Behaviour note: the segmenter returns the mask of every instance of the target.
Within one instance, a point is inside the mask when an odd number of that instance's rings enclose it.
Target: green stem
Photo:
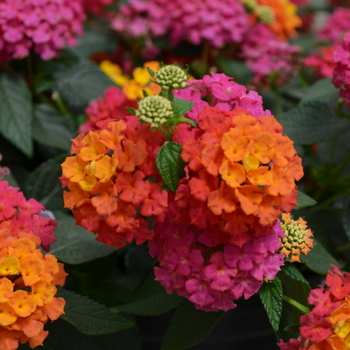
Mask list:
[[[288,302],[290,304],[296,308],[304,314],[306,314],[310,312],[310,309],[305,306],[301,304],[295,300],[285,295],[282,296],[282,297],[284,301]]]
[[[346,250],[350,248],[350,243],[349,243],[342,245],[336,248],[336,250],[340,252],[341,251],[342,251]]]
[[[171,141],[171,136],[168,131],[161,126],[159,126],[158,129],[159,132],[164,136],[167,141]]]
[[[276,109],[277,115],[282,115],[283,113],[283,106],[282,108],[281,98],[277,84],[274,81],[271,85],[272,90],[274,94],[275,100]]]
[[[52,95],[52,99],[55,103],[58,109],[61,113],[62,114],[70,118],[74,121],[73,117],[69,111],[67,109],[63,103],[58,93],[56,92],[55,91]]]

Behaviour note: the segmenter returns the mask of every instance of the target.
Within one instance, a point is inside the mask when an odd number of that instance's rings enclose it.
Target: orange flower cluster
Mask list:
[[[313,235],[311,230],[307,226],[307,222],[301,218],[297,220],[292,220],[290,213],[282,213],[282,220],[281,225],[282,229],[286,236],[286,237],[282,239],[283,246],[281,252],[287,257],[289,257],[291,262],[300,262],[300,254],[302,253],[306,255],[313,247]]]
[[[158,84],[154,83],[147,69],[148,68],[152,69],[155,73],[159,70],[160,66],[159,62],[155,61],[151,61],[144,63],[143,67],[138,67],[134,69],[132,75],[132,79],[127,75],[123,74],[121,67],[109,61],[101,61],[100,69],[114,81],[118,85],[122,87],[122,90],[128,100],[135,100],[139,98],[143,99],[143,89],[147,92],[149,96],[160,93],[160,88]]]
[[[175,196],[175,202],[179,212],[178,217],[189,217],[189,222],[201,228],[219,224],[222,230],[232,235],[237,235],[247,231],[248,227],[258,221],[263,226],[272,225],[283,211],[290,211],[296,204],[297,194],[295,180],[299,180],[303,175],[301,158],[297,156],[291,140],[286,136],[282,135],[282,127],[273,116],[262,116],[256,119],[247,111],[236,108],[229,112],[222,111],[216,107],[206,107],[197,115],[200,119],[196,136],[190,135],[183,144],[181,156],[184,161],[188,163],[186,170],[187,177],[181,180]]]
[[[129,116],[126,122],[121,120],[109,123],[105,128],[95,132],[90,131],[87,135],[81,134],[73,140],[71,151],[74,156],[68,157],[62,165],[63,175],[61,179],[63,187],[68,186],[68,191],[64,192],[65,207],[72,210],[78,224],[90,231],[99,235],[97,240],[119,248],[130,242],[135,238],[138,245],[152,237],[153,232],[147,228],[148,222],[144,217],[161,215],[167,206],[167,192],[162,190],[162,186],[149,179],[159,176],[155,163],[155,158],[159,149],[166,139],[158,132],[152,132],[149,125],[140,124],[137,117]]]
[[[56,285],[64,285],[66,274],[61,263],[58,263],[56,258],[50,254],[43,256],[40,249],[35,248],[42,243],[40,238],[31,233],[20,232],[16,235],[4,227],[0,229],[0,350],[13,350],[18,348],[19,343],[23,344],[28,341],[31,348],[41,345],[49,332],[44,330],[44,324],[49,320],[54,321],[64,313],[65,302],[63,298],[54,298],[57,291]]]
[[[271,8],[274,14],[275,19],[269,26],[275,34],[279,36],[282,40],[286,40],[288,36],[297,36],[296,28],[302,26],[302,21],[300,17],[296,15],[297,10],[297,6],[288,0],[258,0],[258,4],[263,6],[267,6]]]

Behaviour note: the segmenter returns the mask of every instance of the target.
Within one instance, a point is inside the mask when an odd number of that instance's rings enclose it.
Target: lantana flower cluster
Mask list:
[[[148,2],[137,0],[131,0],[129,4],[120,7],[121,14],[116,17],[112,23],[113,28],[127,36],[134,37],[155,37],[163,35],[169,32],[172,45],[176,45],[182,40],[186,39],[196,45],[208,40],[213,47],[221,47],[225,44],[242,42],[251,24],[259,17],[258,12],[267,13],[271,20],[264,20],[264,15],[261,20],[268,24],[272,31],[284,41],[286,37],[296,35],[295,28],[301,25],[301,20],[296,14],[297,7],[288,0],[279,1],[269,0],[246,1],[232,0],[221,0],[214,3],[207,0],[203,1],[197,0],[190,3],[180,0],[169,2],[161,0],[152,0]],[[248,9],[253,12],[258,9],[263,11],[257,11],[258,16],[250,16],[243,5],[249,3]]]
[[[284,235],[278,218],[283,211],[288,212],[296,205],[297,192],[295,183],[303,174],[301,159],[297,156],[291,140],[282,134],[282,127],[269,112],[263,109],[261,96],[253,92],[246,93],[246,88],[234,82],[226,75],[213,73],[200,80],[192,80],[187,88],[174,90],[164,87],[165,91],[172,93],[178,98],[193,102],[193,108],[183,116],[177,116],[166,109],[166,114],[159,110],[157,122],[150,125],[143,114],[152,115],[157,112],[149,105],[155,97],[169,101],[163,96],[151,96],[144,99],[135,113],[141,117],[142,125],[136,116],[130,116],[108,124],[108,120],[99,123],[100,129],[77,137],[73,142],[71,154],[62,165],[62,185],[69,188],[64,193],[65,207],[72,210],[78,224],[99,235],[96,239],[119,248],[135,238],[137,245],[149,240],[151,256],[157,256],[160,266],[155,269],[156,277],[169,292],[176,291],[193,302],[197,308],[209,311],[227,310],[235,307],[234,301],[243,295],[246,299],[258,291],[263,281],[273,279],[283,263],[284,254],[279,252]],[[179,181],[176,189],[172,191],[165,187],[155,162],[160,148],[165,144],[166,138],[182,149],[180,155],[184,168],[184,175]],[[150,230],[147,218],[153,218],[155,230]],[[147,107],[144,112],[141,107],[147,98]],[[177,124],[169,124],[178,117],[182,117]]]
[[[334,63],[336,64],[334,71],[333,79],[333,83],[335,87],[340,88],[340,95],[343,99],[346,105],[350,108],[350,31],[344,35],[343,41],[341,45],[336,46],[335,50],[333,54]]]
[[[64,285],[66,274],[61,263],[51,254],[43,255],[41,250],[36,247],[41,244],[40,238],[32,233],[19,231],[15,233],[3,225],[0,229],[0,243],[1,247],[0,254],[0,348],[4,350],[12,350],[17,349],[19,345],[28,342],[31,348],[42,345],[49,332],[44,330],[45,323],[49,320],[54,321],[64,313],[65,299],[55,297],[57,290],[56,285]]]
[[[41,211],[45,210],[44,206],[40,203],[33,199],[26,200],[22,192],[19,192],[19,188],[10,187],[7,181],[0,181],[0,228],[7,228],[14,236],[19,232],[31,232],[40,238],[42,246],[48,252],[51,243],[55,242],[54,229],[57,225],[56,219],[45,218],[40,215]]]
[[[331,350],[348,349],[350,342],[350,274],[346,272],[342,273],[336,266],[333,266],[333,271],[328,271],[325,283],[325,287],[319,287],[311,291],[308,297],[308,303],[314,306],[312,311],[300,317],[300,323],[302,324],[299,328],[301,336],[297,339],[291,339],[287,344],[282,341],[278,344],[281,350]]]
[[[0,61],[8,61],[12,59],[20,59],[28,55],[32,48],[44,60],[50,59],[59,55],[60,50],[66,46],[72,46],[77,43],[76,36],[82,34],[82,23],[85,18],[81,0],[63,0],[59,1],[49,0],[2,0],[0,3]]]

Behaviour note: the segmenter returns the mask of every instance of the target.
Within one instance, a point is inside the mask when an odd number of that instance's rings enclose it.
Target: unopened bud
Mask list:
[[[161,86],[163,90],[176,89],[178,89],[186,87],[186,83],[188,78],[187,74],[184,70],[177,66],[173,65],[168,65],[163,67],[156,73],[155,74],[155,79],[157,84]]]

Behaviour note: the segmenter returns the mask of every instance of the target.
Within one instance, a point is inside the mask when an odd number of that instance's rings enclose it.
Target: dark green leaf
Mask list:
[[[293,209],[296,210],[306,207],[314,206],[314,205],[318,203],[313,199],[307,195],[299,191],[296,192],[298,192],[298,196],[297,201],[298,205]]]
[[[241,84],[247,84],[253,77],[253,75],[250,69],[241,61],[235,60],[219,59],[218,63],[221,67],[223,72],[230,77],[231,77],[236,81]]]
[[[283,125],[284,131],[296,144],[304,144],[306,145],[331,140],[344,132],[350,128],[350,120],[336,118],[329,108],[327,104],[317,101],[312,101],[290,110],[282,115],[278,120]]]
[[[343,201],[344,207],[342,217],[343,224],[345,232],[350,242],[350,206],[349,208],[350,202],[350,198],[349,196],[345,196]]]
[[[93,26],[84,28],[84,35],[78,38],[78,45],[69,49],[82,59],[87,58],[94,54],[94,53],[103,52],[113,53],[117,46],[116,37],[107,27],[100,26],[95,21]]]
[[[152,274],[132,297],[130,302],[124,305],[120,305],[115,308],[121,311],[138,315],[147,316],[153,316],[162,314],[176,307],[179,303],[181,299],[176,293],[168,294],[165,290],[160,284],[160,283],[154,280],[154,274]]]
[[[58,226],[55,230],[56,241],[51,246],[50,254],[54,254],[58,259],[66,263],[73,264],[79,264],[94,260],[109,255],[115,251],[115,247],[110,247],[103,243],[96,241],[96,235],[88,231],[83,227],[76,225],[75,219],[71,216],[67,215],[62,215],[57,218],[58,222]]]
[[[338,89],[335,88],[332,82],[332,78],[326,78],[321,80],[320,80],[310,87],[304,92],[304,96],[301,101],[300,104],[304,104],[315,100],[322,102],[326,102],[334,100],[336,100],[339,98],[339,94]]]
[[[76,327],[81,333],[92,335],[98,335],[111,333],[132,327],[133,323],[129,320],[120,316],[113,312],[103,305],[96,302],[88,298],[62,288],[59,288],[58,296],[63,298],[66,300],[65,313],[62,318]]]
[[[64,154],[43,163],[31,173],[28,177],[24,187],[24,191],[27,198],[34,198],[43,204],[48,210],[63,209],[63,198],[62,187],[59,178],[62,174],[60,165],[65,159]]]
[[[193,108],[194,104],[193,102],[187,100],[174,97],[172,101],[172,108],[176,116],[182,116],[188,112]]]
[[[130,107],[126,107],[127,110],[130,114],[131,115],[135,116],[136,114],[136,110],[134,108]]]
[[[224,315],[224,311],[212,312],[207,312],[195,309],[194,304],[185,299],[179,306],[172,317],[168,330],[161,347],[161,350],[182,350],[198,344],[204,340],[209,335],[220,318]]]
[[[56,82],[53,88],[57,91],[62,98],[64,102],[73,107],[86,107],[91,100],[103,95],[104,91],[109,87],[115,85],[99,68],[98,66],[91,62],[87,61],[82,61],[64,70],[61,70],[55,73]]]
[[[181,145],[175,142],[170,142],[166,141],[160,149],[157,155],[156,160],[156,164],[162,178],[166,185],[171,191],[175,192],[177,188],[178,182],[180,179],[184,177],[184,170],[185,162],[181,158]]]
[[[335,265],[339,267],[339,264],[335,258],[325,249],[321,243],[314,239],[314,246],[311,250],[307,255],[301,255],[301,260],[306,263],[306,264],[311,270],[316,272],[320,274],[326,275],[328,271],[332,269],[331,264]]]
[[[278,277],[275,277],[275,279],[263,284],[259,291],[259,295],[267,313],[270,322],[273,329],[276,331],[278,330],[281,317],[282,313],[282,299],[283,293],[282,284]]]
[[[21,150],[26,156],[31,156],[33,151],[32,138],[32,124],[33,110],[30,92],[24,80],[17,73],[1,70],[0,73],[0,133],[8,140]]]
[[[33,125],[33,138],[37,141],[44,144],[49,146],[67,151],[69,151],[71,144],[71,139],[75,138],[77,133],[75,129],[74,124],[64,116],[60,114],[52,107],[46,104],[40,104],[35,106],[34,112]]]
[[[309,286],[309,282],[308,282],[297,268],[293,263],[286,263],[282,268],[283,273],[287,276],[292,279],[303,283],[308,286]]]

